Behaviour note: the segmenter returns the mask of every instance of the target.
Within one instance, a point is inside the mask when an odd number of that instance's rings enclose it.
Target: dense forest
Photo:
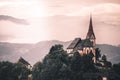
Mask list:
[[[49,51],[49,53],[45,56],[43,60],[36,63],[32,68],[33,69],[28,69],[25,65],[19,62],[15,63],[8,62],[2,61],[4,62],[0,62],[0,80],[101,80],[104,78],[102,77],[107,77],[107,80],[120,80],[120,63],[116,64],[111,64],[111,62],[107,61],[107,56],[105,55],[101,55],[99,48],[96,48],[96,58],[97,62],[95,63],[94,64],[93,58],[94,56],[92,52],[88,53],[90,54],[79,55],[79,54],[80,53],[76,52],[71,56],[69,56],[65,50],[64,50],[62,45],[53,45]]]

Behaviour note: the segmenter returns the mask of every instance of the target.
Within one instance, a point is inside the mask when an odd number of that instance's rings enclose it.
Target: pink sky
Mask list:
[[[120,44],[120,36],[119,38],[120,30],[120,5],[120,1],[118,0],[83,0],[34,0],[0,0],[0,15],[6,15],[11,16],[17,19],[22,19],[27,20],[25,21],[29,23],[29,25],[20,24],[16,24],[16,23],[10,20],[8,20],[0,19],[0,41],[8,42],[12,42],[17,43],[15,42],[24,43],[34,43],[45,40],[56,40],[67,41],[72,40],[76,37],[80,37],[84,39],[86,36],[88,29],[90,11],[92,14],[94,27],[94,31],[97,39],[97,43],[102,44],[109,44],[116,45]]]

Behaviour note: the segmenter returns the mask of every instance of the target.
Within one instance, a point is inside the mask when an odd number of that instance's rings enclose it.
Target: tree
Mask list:
[[[63,45],[57,44],[59,45],[55,45],[51,47],[49,54],[52,54],[56,51],[65,51],[63,49]]]
[[[80,69],[82,65],[81,60],[81,54],[80,56],[79,52],[75,52],[72,57],[71,60],[70,66],[71,70],[75,72],[78,72],[82,69]]]
[[[70,57],[70,61],[69,65],[71,72],[71,80],[83,80],[83,76],[82,78],[83,74],[82,65],[82,60],[81,62],[82,58],[82,56],[78,53],[80,52],[74,52],[72,57],[71,55]]]
[[[79,52],[77,52],[73,53],[73,56],[68,56],[66,50],[65,52],[62,45],[54,45],[56,46],[52,46],[49,52],[44,58],[42,62],[39,62],[34,65],[33,70],[33,80],[84,80],[84,76],[83,78],[84,73],[94,72],[96,71],[96,67],[95,69],[93,59],[94,56],[92,52],[91,52],[87,54],[80,55]]]
[[[92,52],[91,52],[87,54],[80,55],[79,52],[77,52],[73,53],[73,56],[71,57],[71,61],[70,65],[71,73],[72,77],[71,75],[71,80],[84,80],[84,76],[83,78],[84,73],[91,72],[95,72],[96,71],[96,67],[95,69],[93,59],[94,56]]]
[[[95,52],[95,57],[97,61],[98,61],[101,56],[101,55],[100,51],[101,52],[98,47],[97,49],[96,47]]]
[[[112,80],[120,80],[120,63],[116,63],[118,64],[114,64],[111,69],[110,69],[108,73],[109,73],[109,76],[107,76]],[[111,78],[112,78],[113,79],[111,79]]]
[[[29,73],[30,75],[30,70],[29,70],[23,65],[18,63],[14,63],[16,64],[6,61],[8,62],[0,62],[0,80],[27,80],[28,78]]]
[[[82,64],[82,68],[83,72],[92,72],[96,71],[96,69],[94,65],[93,57],[93,53],[89,53],[91,54],[84,54],[82,57],[82,61],[81,59]]]
[[[24,64],[20,63],[15,63],[14,65],[13,72],[15,76],[18,76],[18,80],[28,80],[28,75],[31,74],[31,70],[28,69]]]
[[[106,55],[104,55],[103,54],[102,59],[105,63],[107,60],[107,59]]]
[[[13,80],[17,79],[17,76],[14,76],[13,78],[13,74],[11,70],[15,67],[14,66],[11,62],[0,62],[0,80]]]
[[[120,63],[116,64],[114,64],[112,69],[119,75],[120,75]]]
[[[41,72],[43,67],[41,66],[44,65],[40,62],[38,62],[33,66],[32,71],[33,80],[40,80],[41,78]]]
[[[65,50],[64,52],[62,45],[54,45],[56,46],[52,46],[50,50],[49,54],[47,54],[43,60],[43,62],[41,63],[39,63],[36,65],[34,67],[33,73],[36,72],[38,73],[36,74],[37,73],[33,74],[33,80],[36,80],[34,79],[39,80],[67,80],[70,78],[68,77],[70,72],[69,71],[67,61],[67,54]]]
[[[105,65],[107,68],[111,68],[112,67],[112,63],[108,61],[107,62],[106,60]]]

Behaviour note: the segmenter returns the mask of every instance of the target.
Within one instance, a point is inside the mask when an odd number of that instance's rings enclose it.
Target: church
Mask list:
[[[69,55],[73,55],[73,53],[77,51],[78,53],[79,51],[80,55],[87,54],[91,52],[91,50],[94,55],[94,59],[93,57],[94,62],[96,62],[95,57],[95,51],[96,43],[96,39],[93,28],[92,18],[90,15],[90,19],[88,32],[85,39],[77,38],[74,39],[71,44],[67,47],[67,51]]]

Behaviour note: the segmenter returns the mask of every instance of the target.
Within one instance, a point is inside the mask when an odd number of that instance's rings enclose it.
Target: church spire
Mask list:
[[[93,29],[92,16],[90,14],[90,20],[88,33],[87,34],[86,39],[96,39]]]

